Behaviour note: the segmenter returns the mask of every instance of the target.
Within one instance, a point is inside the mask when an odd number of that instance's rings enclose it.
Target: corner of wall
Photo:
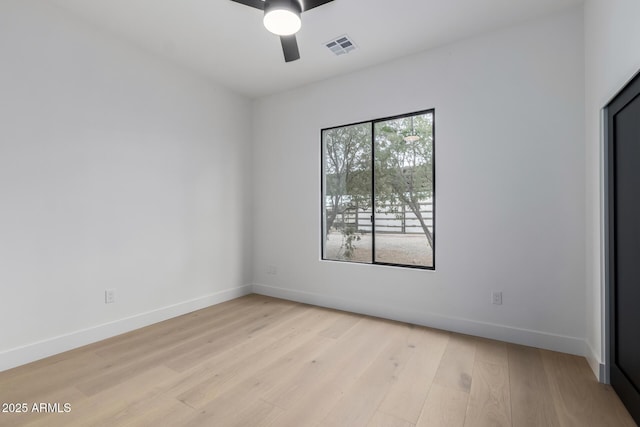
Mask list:
[[[585,344],[586,349],[585,352],[585,357],[592,371],[599,382],[604,383],[609,383],[608,377],[606,374],[606,366],[602,363],[600,358],[599,353],[594,350],[593,346],[590,342],[586,341]]]

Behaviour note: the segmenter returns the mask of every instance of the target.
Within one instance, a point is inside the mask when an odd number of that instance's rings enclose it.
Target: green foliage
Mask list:
[[[421,202],[433,197],[433,116],[429,114],[392,120],[376,124],[375,133],[375,179],[376,209],[385,209],[397,212],[403,206],[408,206],[420,223],[429,244],[433,248],[433,237],[424,220],[421,213]]]
[[[370,145],[371,135],[370,125],[364,124],[326,130],[323,135],[324,155],[325,193],[328,199],[329,204],[326,215],[327,229],[331,228],[337,216],[354,209],[367,209],[371,203],[370,187],[371,179],[371,149]]]
[[[356,231],[354,227],[350,226],[345,226],[341,230],[343,236],[341,246],[343,258],[348,260],[352,259],[354,253],[357,248],[354,242],[356,241],[360,241],[361,239],[360,235]]]
[[[377,202],[391,205],[406,204],[412,201],[416,202],[431,198],[433,193],[433,152],[432,115],[422,115],[411,118],[399,119],[380,123],[376,125],[375,156],[375,177]],[[415,140],[408,138],[411,134],[419,138]]]

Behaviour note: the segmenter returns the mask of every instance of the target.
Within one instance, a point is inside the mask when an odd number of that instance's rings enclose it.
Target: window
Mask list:
[[[416,113],[325,129],[321,132],[322,152],[322,259],[329,260],[435,269],[435,212],[434,109]]]

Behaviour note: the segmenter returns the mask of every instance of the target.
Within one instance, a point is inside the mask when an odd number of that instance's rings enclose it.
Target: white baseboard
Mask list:
[[[378,317],[410,323],[455,332],[550,350],[587,357],[587,345],[583,339],[555,334],[460,318],[431,313],[379,305],[363,301],[350,300],[318,294],[258,284],[253,284],[253,293],[279,298]]]
[[[609,381],[607,377],[604,364],[600,363],[601,358],[598,354],[593,348],[590,343],[586,342],[587,353],[585,357],[591,369],[598,380],[602,383],[608,383]]]
[[[18,366],[89,344],[124,333],[207,307],[246,295],[251,293],[251,285],[246,285],[240,287],[232,288],[186,301],[92,327],[76,331],[19,347],[0,352],[0,372]]]

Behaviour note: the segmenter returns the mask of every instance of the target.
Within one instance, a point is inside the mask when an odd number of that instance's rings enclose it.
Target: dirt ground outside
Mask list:
[[[432,266],[432,251],[424,234],[377,234],[375,239],[376,251],[376,262],[380,262],[411,265]],[[372,262],[372,239],[371,234],[359,234],[361,240],[354,242],[355,250],[353,255],[349,261],[364,262]],[[333,232],[328,235],[325,255],[326,259],[347,260],[344,256],[344,249],[341,247],[343,242],[343,235],[339,232]]]

